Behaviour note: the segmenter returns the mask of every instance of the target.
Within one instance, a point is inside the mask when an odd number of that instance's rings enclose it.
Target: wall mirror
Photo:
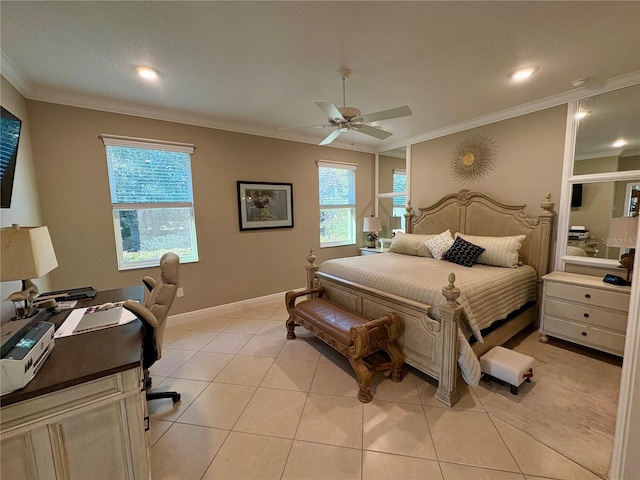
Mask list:
[[[564,261],[571,263],[577,257],[611,260],[615,265],[623,252],[621,248],[615,247],[611,239],[611,219],[633,216],[638,213],[638,199],[640,192],[640,84],[581,99],[573,110],[577,120],[574,154],[567,186],[570,190],[570,200]]]
[[[376,214],[380,219],[382,228],[379,237],[387,247],[395,232],[405,230],[405,208],[408,196],[408,165],[409,161],[407,153],[409,147],[401,147],[395,149],[379,153],[376,158],[377,162],[376,173],[376,195],[377,201]]]

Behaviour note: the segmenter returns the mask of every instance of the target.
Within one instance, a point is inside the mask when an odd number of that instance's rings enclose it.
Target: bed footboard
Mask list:
[[[395,312],[404,324],[404,330],[398,341],[405,356],[405,362],[438,381],[438,387],[434,397],[447,406],[452,406],[460,399],[456,384],[458,375],[457,356],[457,338],[458,324],[463,309],[455,302],[461,291],[454,285],[455,277],[452,273],[449,277],[449,284],[443,288],[443,295],[448,300],[439,306],[440,320],[435,320],[429,317],[431,306],[358,284],[319,271],[312,250],[307,257],[307,289],[315,288],[320,283],[324,289],[324,296],[331,301],[373,320],[390,312]]]

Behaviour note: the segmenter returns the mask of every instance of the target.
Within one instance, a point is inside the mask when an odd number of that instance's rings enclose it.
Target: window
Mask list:
[[[356,165],[326,162],[318,162],[319,179],[320,229],[320,247],[327,247],[356,244],[355,228],[355,175]]]
[[[169,250],[179,255],[182,263],[198,261],[190,159],[194,149],[192,145],[101,135],[106,151],[118,263],[119,270],[158,265],[160,257]]]
[[[400,217],[401,221],[401,230],[405,232],[405,222],[406,220],[404,216],[406,213],[406,196],[393,196],[393,204],[392,215],[395,217]],[[393,193],[400,192],[405,193],[407,189],[406,174],[406,170],[402,169],[393,169]]]

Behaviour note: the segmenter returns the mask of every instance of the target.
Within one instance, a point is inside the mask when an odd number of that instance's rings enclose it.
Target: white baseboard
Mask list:
[[[245,309],[255,307],[265,302],[280,299],[283,305],[285,304],[285,292],[281,292],[260,297],[253,298],[231,303],[183,313],[171,315],[167,318],[168,322],[183,320],[203,320],[209,318],[213,315],[220,315],[226,313],[236,312],[240,309]],[[304,287],[294,290],[299,291],[304,290]]]

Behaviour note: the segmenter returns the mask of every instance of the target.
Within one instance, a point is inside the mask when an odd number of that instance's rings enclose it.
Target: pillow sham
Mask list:
[[[525,235],[509,236],[500,237],[467,235],[458,232],[455,236],[482,247],[486,250],[476,259],[476,263],[484,264],[493,266],[515,268],[519,262],[519,257],[518,253],[525,238]]]
[[[396,232],[389,249],[390,252],[416,256],[428,257],[432,257],[432,254],[425,244],[426,241],[436,236],[438,234],[407,234],[403,232]]]
[[[424,242],[426,246],[429,250],[434,258],[440,260],[445,253],[450,249],[454,242],[454,240],[449,229]]]
[[[469,242],[458,236],[449,250],[443,255],[442,259],[454,263],[467,267],[472,267],[477,258],[486,250],[484,248]]]

